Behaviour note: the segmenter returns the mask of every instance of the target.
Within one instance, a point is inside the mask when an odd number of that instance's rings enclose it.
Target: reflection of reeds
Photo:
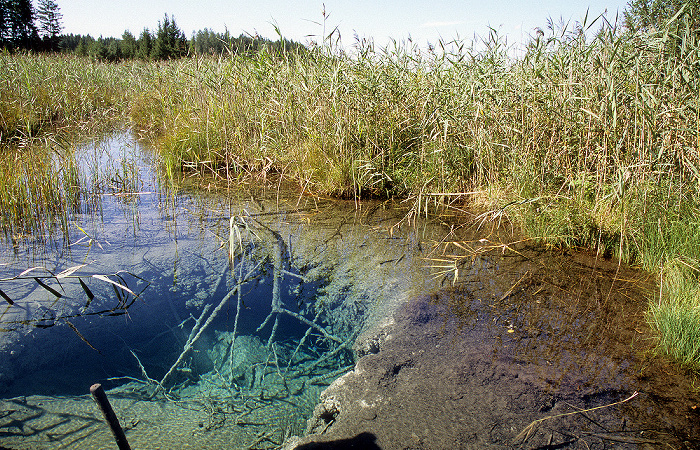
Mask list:
[[[2,320],[13,308],[22,308],[15,303],[19,300],[11,298],[0,286],[0,296],[8,304],[0,316],[0,321],[3,325],[2,331],[7,331],[8,327],[20,325],[27,325],[39,328],[48,328],[60,323],[68,325],[80,339],[95,350],[91,343],[81,334],[75,325],[68,320],[76,317],[98,315],[118,315],[125,314],[149,284],[139,292],[135,292],[129,285],[127,281],[127,276],[142,281],[146,281],[130,272],[120,271],[110,274],[81,274],[81,269],[85,268],[88,264],[79,264],[65,269],[57,273],[40,266],[28,268],[16,275],[0,279],[0,285],[4,286],[14,283],[35,283],[52,297],[52,302],[47,303],[52,307],[58,302],[71,298],[67,293],[65,284],[77,281],[85,300],[80,309],[76,304],[58,314],[47,308],[51,315],[20,320]],[[105,286],[109,286],[118,302],[109,308],[101,302],[97,305],[92,304],[96,295],[89,286],[90,280],[94,280]]]
[[[27,235],[31,235],[40,238],[53,234],[56,228],[67,234],[69,218],[80,211],[82,191],[78,169],[75,160],[70,157],[62,158],[60,162],[56,162],[56,154],[42,148],[35,148],[32,152],[20,149],[6,149],[0,161],[0,208],[3,212],[1,225],[6,236],[16,241]]]

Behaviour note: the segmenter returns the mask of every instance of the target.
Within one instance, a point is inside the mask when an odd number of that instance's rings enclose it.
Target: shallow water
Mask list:
[[[77,151],[93,192],[101,192],[100,198],[86,197],[85,212],[73,217],[72,236],[38,239],[3,251],[0,287],[13,303],[3,305],[0,340],[0,397],[0,444],[14,448],[98,448],[113,444],[87,391],[97,381],[106,388],[135,448],[164,447],[220,448],[225,443],[235,446],[279,446],[287,435],[301,433],[322,389],[355,364],[351,344],[374,309],[386,308],[412,293],[428,290],[432,284],[420,258],[420,242],[430,233],[445,233],[441,228],[395,227],[402,213],[386,210],[379,204],[356,205],[309,198],[286,198],[279,190],[212,193],[162,186],[149,162],[148,150],[135,143],[128,134],[117,134],[103,141],[89,144]]]
[[[387,450],[407,448],[450,448],[605,449],[700,448],[700,396],[691,378],[668,361],[655,355],[644,317],[645,293],[652,285],[640,274],[607,261],[584,255],[569,255],[514,245],[504,253],[493,248],[475,260],[467,259],[454,287],[406,301],[387,323],[362,335],[355,344],[359,357],[355,368],[324,391],[307,436],[294,447],[299,449],[356,447]]]
[[[644,275],[594,257],[544,252],[527,244],[501,245],[516,240],[507,231],[472,227],[456,230],[438,220],[405,224],[405,211],[378,203],[334,202],[273,189],[221,189],[213,182],[192,189],[162,185],[147,150],[125,133],[119,133],[78,150],[88,187],[82,212],[72,218],[72,236],[32,240],[3,248],[0,278],[7,279],[38,266],[20,279],[0,281],[0,288],[15,304],[4,303],[0,315],[0,446],[14,449],[115,448],[114,440],[87,390],[96,381],[105,387],[133,448],[278,448],[291,435],[302,435],[324,388],[340,376],[358,391],[344,391],[349,404],[372,403],[376,411],[346,409],[329,423],[311,420],[309,430],[321,434],[319,440],[352,441],[354,435],[375,436],[384,448],[448,448],[507,447],[530,422],[551,415],[613,403],[639,391],[639,396],[597,420],[607,429],[588,428],[579,417],[568,417],[564,427],[550,426],[521,444],[526,448],[609,448],[617,436],[616,445],[642,449],[660,441],[675,448],[691,448],[700,439],[695,421],[700,401],[687,375],[650,351],[654,344],[642,317],[647,293],[654,286]],[[51,276],[76,267],[60,279]],[[388,400],[374,403],[369,393]]]

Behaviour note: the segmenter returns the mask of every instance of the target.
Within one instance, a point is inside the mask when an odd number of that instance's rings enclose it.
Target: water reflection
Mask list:
[[[0,433],[5,445],[59,441],[68,448],[109,445],[112,437],[101,428],[92,401],[84,395],[91,383],[102,382],[121,414],[135,447],[161,446],[179,449],[184,441],[199,448],[219,448],[223,445],[277,447],[287,435],[300,433],[323,388],[353,365],[352,343],[372,308],[388,308],[393,298],[428,288],[419,259],[417,228],[393,235],[386,231],[399,220],[394,213],[377,206],[368,211],[349,205],[295,197],[288,202],[279,192],[226,191],[226,195],[208,195],[162,186],[148,153],[126,134],[118,134],[75,151],[84,177],[86,205],[71,220],[70,233],[52,246],[3,253],[0,288],[9,299],[1,319],[0,395],[8,400],[1,402]]]

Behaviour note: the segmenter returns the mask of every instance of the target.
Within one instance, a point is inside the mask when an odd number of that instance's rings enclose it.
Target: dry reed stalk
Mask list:
[[[587,409],[581,410],[549,416],[533,421],[518,434],[513,440],[512,445],[523,445],[536,431],[538,426],[543,422],[547,420],[579,414],[583,414],[597,410],[611,407],[622,404],[631,400],[637,396],[638,392],[636,391],[627,398],[623,400],[609,404]]]

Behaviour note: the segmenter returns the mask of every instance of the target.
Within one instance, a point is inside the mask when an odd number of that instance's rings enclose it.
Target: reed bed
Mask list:
[[[635,34],[617,29],[602,18],[570,26],[553,26],[534,35],[521,57],[514,58],[495,31],[475,42],[445,41],[427,50],[405,41],[377,49],[371,42],[358,41],[346,49],[330,45],[282,54],[263,49],[256,54],[182,59],[160,63],[124,63],[107,65],[73,57],[1,56],[4,72],[0,94],[4,138],[36,134],[45,124],[128,116],[135,129],[156,143],[169,176],[204,173],[232,182],[247,177],[281,176],[296,181],[303,192],[352,198],[376,196],[407,199],[414,206],[408,218],[459,202],[483,208],[484,216],[507,220],[550,245],[588,248],[671,278],[681,262],[700,260],[700,34],[681,13],[661,29]],[[649,323],[665,338],[669,336],[660,318],[682,316],[695,324],[674,327],[678,330],[700,329],[698,296],[683,297],[678,290],[661,290],[649,311]],[[661,346],[692,367],[700,368],[700,355],[687,359],[679,356],[687,339],[673,338]],[[40,90],[41,78],[55,80],[48,97]],[[686,286],[698,286],[697,272],[685,272]],[[12,64],[38,68],[21,72]],[[56,109],[35,107],[39,104],[53,104]]]
[[[457,200],[476,205],[523,228],[526,233],[552,245],[589,248],[657,273],[673,268],[678,257],[697,259],[700,252],[700,94],[700,47],[697,30],[689,29],[687,17],[678,16],[663,29],[633,35],[619,31],[602,18],[570,28],[553,26],[533,37],[522,57],[513,59],[495,31],[479,42],[441,42],[437,49],[423,50],[408,41],[378,50],[369,42],[356,42],[351,50],[324,47],[307,52],[278,56],[264,50],[249,58],[191,59],[160,66],[159,81],[131,104],[131,117],[136,125],[158,140],[169,174],[207,172],[228,180],[274,173],[296,180],[304,191],[346,197],[379,196],[411,199],[416,214]],[[677,294],[663,291],[660,306],[677,307]],[[651,308],[650,322],[662,334],[656,318],[662,312]],[[700,308],[697,298],[683,307]],[[675,354],[675,343],[663,347]]]
[[[60,158],[60,165],[58,155],[45,151],[40,155],[16,149],[4,149],[0,164],[0,206],[3,212],[0,222],[0,227],[8,240],[16,246],[28,239],[34,242],[44,242],[58,230],[68,235],[69,221],[72,216],[81,211],[83,196],[78,168],[73,158]]]
[[[0,133],[0,143],[20,142],[27,146],[27,141],[46,132],[54,132],[60,128],[80,129],[88,126],[102,130],[107,129],[123,116],[126,101],[139,70],[139,63],[116,65],[97,63],[85,58],[70,55],[20,54],[0,53]]]
[[[115,65],[98,63],[87,59],[68,55],[0,54],[0,181],[0,208],[3,212],[0,226],[5,236],[17,244],[29,237],[35,242],[42,242],[59,232],[67,238],[70,218],[93,203],[94,182],[88,182],[89,175],[80,173],[74,150],[78,142],[88,136],[111,131],[115,125],[126,120],[127,101],[139,84],[138,80],[145,72],[148,66],[138,63]]]

